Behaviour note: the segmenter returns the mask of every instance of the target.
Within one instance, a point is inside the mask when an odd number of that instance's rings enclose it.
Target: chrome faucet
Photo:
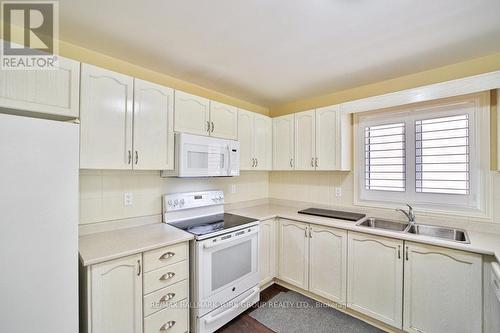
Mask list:
[[[413,207],[408,204],[405,204],[409,207],[408,212],[402,209],[396,209],[396,211],[403,213],[408,219],[408,221],[410,225],[414,225],[415,223],[415,216],[414,212]]]

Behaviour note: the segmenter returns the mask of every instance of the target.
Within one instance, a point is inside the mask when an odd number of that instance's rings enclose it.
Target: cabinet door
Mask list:
[[[139,170],[162,170],[173,169],[174,149],[173,116],[173,90],[153,83],[137,79],[135,79],[134,86],[134,126],[133,133],[134,159],[133,168]]]
[[[295,115],[295,170],[315,170],[315,164],[315,111],[313,110],[293,114]]]
[[[277,246],[276,237],[276,224],[274,219],[269,220],[260,222],[259,241],[259,269],[260,281],[261,285],[270,282],[276,275],[276,244]]]
[[[481,332],[482,326],[482,259],[480,255],[421,244],[407,242],[405,246],[404,291],[404,330],[408,332],[424,333],[455,332]]]
[[[348,241],[348,275],[347,306],[359,312],[398,328],[402,328],[403,274],[403,241],[357,233],[349,232]]]
[[[339,110],[339,106],[334,106],[321,108],[316,110],[316,146],[317,170],[335,170],[337,166],[336,162],[338,140],[337,131],[337,117]]]
[[[301,288],[307,290],[308,286],[308,261],[309,241],[307,224],[292,221],[284,219],[280,219],[280,238],[279,259],[279,278],[284,281]]]
[[[294,114],[273,118],[273,170],[294,170],[294,159],[293,161],[294,153]]]
[[[238,136],[237,134],[238,126],[238,110],[236,107],[213,101],[210,101],[210,111],[211,131],[210,135],[214,137],[237,140]]]
[[[197,96],[176,90],[175,93],[175,124],[174,124],[176,132],[180,132],[201,135],[209,136],[210,115],[209,100],[205,98]]]
[[[82,64],[81,97],[81,132],[80,167],[91,169],[132,169],[132,132],[133,110],[133,78],[128,76],[86,64]]]
[[[59,67],[54,70],[0,70],[0,107],[53,115],[77,118],[79,117],[79,98],[80,76],[80,63],[76,61],[59,56]]]
[[[309,268],[309,291],[313,293],[338,303],[345,304],[346,300],[347,276],[347,231],[338,229],[316,226],[311,226],[310,241]]]
[[[141,255],[139,254],[91,266],[91,333],[142,333],[142,276],[140,267],[141,263]]]
[[[260,114],[255,114],[254,123],[254,154],[256,161],[256,165],[255,169],[260,170],[272,170],[272,122],[271,118]]]
[[[240,170],[251,170],[255,167],[254,146],[254,114],[251,112],[239,109],[238,114],[238,139],[240,143]]]

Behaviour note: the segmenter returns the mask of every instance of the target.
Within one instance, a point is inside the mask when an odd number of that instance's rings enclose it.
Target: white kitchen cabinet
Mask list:
[[[214,101],[210,101],[210,121],[211,127],[210,132],[210,136],[221,138],[236,140],[238,137],[237,133],[238,127],[238,110],[236,107]]]
[[[457,333],[464,332],[482,332],[482,259],[480,255],[428,245],[406,242],[405,247],[404,282],[404,330],[408,332],[427,333],[452,332]]]
[[[84,169],[132,169],[132,149],[133,95],[133,85],[134,81],[132,77],[86,64],[82,64],[81,81],[81,108],[80,112],[81,126],[80,167]]]
[[[309,248],[308,225],[303,223],[293,221],[284,219],[280,219],[279,222],[280,237],[279,250],[279,278],[284,281],[300,288],[307,290],[308,288]]]
[[[333,228],[310,225],[309,266],[309,291],[312,293],[341,304],[345,304],[346,300],[347,278],[347,231]]]
[[[238,139],[240,142],[240,170],[268,170],[272,169],[272,121],[269,117],[240,109],[238,112]]]
[[[273,170],[294,170],[294,114],[273,118]]]
[[[134,150],[133,163],[133,169],[140,170],[166,170],[173,169],[174,165],[174,142],[173,119],[173,89],[149,82],[143,80],[135,79],[134,86],[134,107],[133,146]]]
[[[89,308],[90,317],[89,332],[94,333],[142,333],[142,289],[141,254],[130,256],[94,265],[90,269],[90,310]]]
[[[263,221],[260,222],[259,241],[259,266],[260,284],[263,285],[272,281],[276,274],[277,263],[276,259],[277,245],[277,240],[276,223],[274,219]]]
[[[51,70],[0,70],[0,107],[4,108],[45,114],[65,117],[78,118],[79,112],[80,62],[62,57],[59,57],[59,65],[57,69]]]
[[[403,275],[403,241],[399,240],[352,232],[348,232],[348,262],[347,295],[347,306],[352,309],[390,325],[402,329]]]
[[[294,121],[295,126],[294,137],[294,154],[295,164],[294,166],[295,170],[315,170],[316,156],[316,138],[315,129],[316,125],[315,120],[315,110],[311,110],[293,114],[295,118]]]
[[[210,102],[208,99],[176,90],[175,93],[175,114],[174,127],[176,132],[180,132],[208,136],[211,130],[210,117]]]

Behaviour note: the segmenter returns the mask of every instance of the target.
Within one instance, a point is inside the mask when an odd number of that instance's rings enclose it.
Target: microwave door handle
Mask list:
[[[231,151],[229,143],[227,146],[228,158],[227,176],[230,176],[231,174]]]

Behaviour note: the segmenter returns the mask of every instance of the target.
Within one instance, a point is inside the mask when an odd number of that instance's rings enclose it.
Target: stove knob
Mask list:
[[[174,201],[174,207],[178,205],[178,201],[176,198]]]
[[[172,200],[168,200],[168,206],[172,206]]]
[[[180,203],[181,208],[183,206],[185,202],[184,199],[182,199],[181,198]]]

